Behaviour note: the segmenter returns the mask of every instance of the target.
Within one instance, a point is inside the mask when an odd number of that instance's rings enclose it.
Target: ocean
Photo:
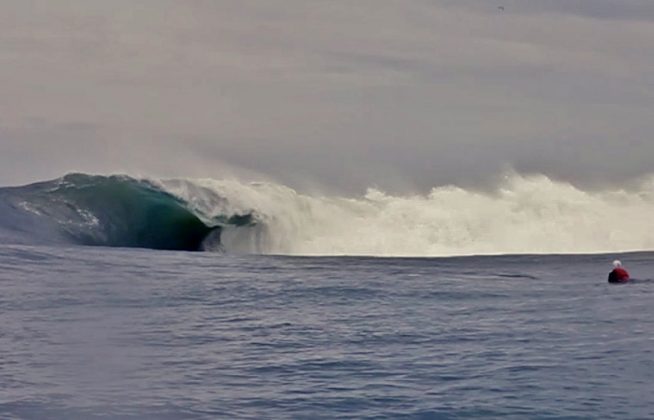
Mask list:
[[[4,419],[156,419],[367,418],[458,419],[463,418],[628,419],[653,418],[654,330],[651,307],[654,296],[654,257],[648,252],[571,254],[539,253],[523,244],[524,255],[399,257],[386,254],[415,253],[408,228],[404,246],[391,226],[391,239],[369,242],[372,256],[292,255],[325,247],[325,253],[348,253],[337,240],[348,232],[329,238],[318,225],[309,237],[294,229],[308,222],[288,213],[292,222],[264,209],[283,205],[273,200],[234,204],[234,197],[187,182],[154,183],[130,178],[78,175],[29,186],[0,189],[0,351],[0,417]],[[364,206],[394,205],[400,213],[410,203],[432,204],[427,198],[388,203],[392,198],[369,197],[370,203],[331,200],[329,212],[335,217],[347,206],[352,214],[368,218]],[[473,253],[480,244],[463,242],[463,233],[452,234],[458,220],[450,213],[449,237],[429,250]],[[613,259],[619,257],[636,280],[626,285],[609,285],[606,280]],[[556,245],[564,238],[552,225],[579,205],[577,195],[567,208],[558,203],[562,216],[544,224]],[[603,242],[605,236],[583,237],[585,225],[580,222],[578,249]],[[424,208],[406,220],[425,225]],[[528,231],[512,213],[518,239]],[[315,202],[295,206],[315,217]],[[487,225],[485,218],[472,227],[467,213],[468,234]],[[351,249],[364,249],[363,236]],[[638,207],[641,211],[649,199],[640,197]],[[651,234],[643,231],[638,240],[646,242]],[[621,230],[609,232],[619,243]],[[363,235],[352,221],[356,236]]]

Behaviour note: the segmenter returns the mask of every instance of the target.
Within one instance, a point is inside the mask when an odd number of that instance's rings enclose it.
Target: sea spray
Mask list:
[[[303,194],[283,185],[271,183],[244,183],[237,180],[179,180],[162,182],[163,188],[191,204],[201,212],[211,215],[242,213],[252,214],[255,222],[245,227],[227,226],[222,233],[222,245],[226,251],[238,252],[313,255],[443,256],[450,255],[520,253],[588,253],[652,249],[654,245],[654,223],[650,216],[654,211],[654,197],[651,180],[643,181],[639,188],[629,191],[612,189],[585,191],[565,182],[555,181],[541,175],[526,176],[511,174],[492,190],[486,192],[469,190],[453,186],[436,187],[424,195],[390,195],[376,189],[369,189],[363,196],[354,198]]]

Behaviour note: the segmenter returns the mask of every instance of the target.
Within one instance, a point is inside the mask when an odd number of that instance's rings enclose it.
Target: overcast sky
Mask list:
[[[648,0],[279,0],[169,0],[0,0],[0,185],[7,185],[60,176],[72,170],[97,173],[124,172],[138,175],[220,177],[235,170],[247,178],[270,178],[298,188],[317,186],[354,193],[373,185],[390,191],[419,190],[447,183],[479,186],[508,167],[583,184],[620,183],[654,170],[654,1]]]

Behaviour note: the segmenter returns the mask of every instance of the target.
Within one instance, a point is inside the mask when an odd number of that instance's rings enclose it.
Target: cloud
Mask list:
[[[510,4],[511,10],[515,10],[519,13],[548,13],[564,15],[576,15],[582,17],[612,21],[625,20],[654,21],[654,5],[649,0],[630,0],[618,2],[611,0],[556,0],[523,2],[515,0],[505,3]]]
[[[620,182],[652,170],[647,159],[653,152],[654,59],[646,52],[654,35],[654,7],[650,1],[503,1],[495,5],[485,1],[268,1],[264,2],[194,1],[119,1],[72,0],[53,2],[3,1],[0,12],[0,184],[54,177],[71,170],[210,177],[233,171],[271,177],[296,187],[318,184],[339,190],[360,191],[371,185],[392,190],[424,189],[445,183],[480,184],[507,166],[582,183]]]

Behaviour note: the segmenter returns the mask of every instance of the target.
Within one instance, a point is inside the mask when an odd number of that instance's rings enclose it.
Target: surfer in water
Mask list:
[[[630,280],[630,276],[626,269],[623,268],[621,261],[615,260],[613,263],[614,269],[610,273],[608,277],[608,283],[625,283]]]

